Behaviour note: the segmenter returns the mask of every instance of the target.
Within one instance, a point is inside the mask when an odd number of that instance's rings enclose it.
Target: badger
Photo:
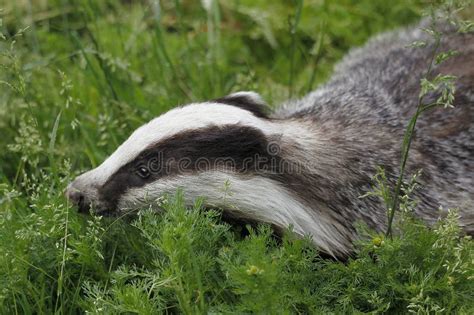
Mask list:
[[[82,212],[118,216],[144,207],[160,208],[157,200],[182,188],[186,204],[192,204],[197,197],[204,197],[206,207],[219,208],[229,217],[249,222],[267,223],[279,230],[290,226],[297,235],[308,236],[321,251],[342,258],[353,252],[353,242],[358,238],[356,222],[360,222],[377,231],[384,231],[387,227],[387,210],[382,200],[374,196],[360,198],[372,189],[374,175],[380,166],[385,170],[389,182],[394,184],[399,175],[402,139],[409,121],[416,111],[420,92],[420,81],[426,74],[435,52],[433,40],[418,26],[378,35],[363,47],[354,49],[337,65],[329,82],[300,99],[291,100],[271,111],[260,95],[254,92],[239,92],[217,99],[176,107],[140,127],[109,157],[98,167],[79,176],[67,187],[66,196]],[[451,208],[458,208],[461,227],[468,235],[474,232],[474,35],[450,31],[441,40],[438,52],[456,50],[457,54],[444,63],[433,66],[431,75],[450,74],[457,76],[454,107],[450,109],[437,108],[422,114],[417,124],[406,169],[408,175],[422,169],[419,188],[412,193],[417,205],[414,213],[431,226]],[[424,48],[409,46],[414,41],[428,42]]]

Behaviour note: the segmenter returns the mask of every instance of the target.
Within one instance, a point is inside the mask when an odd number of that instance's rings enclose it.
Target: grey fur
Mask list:
[[[417,27],[384,34],[373,39],[363,47],[351,51],[336,68],[332,79],[325,85],[301,99],[287,103],[273,115],[278,118],[308,121],[319,129],[324,129],[327,141],[317,158],[326,157],[332,161],[338,161],[337,165],[324,175],[328,182],[343,178],[336,192],[329,184],[326,190],[317,193],[327,196],[329,208],[344,222],[350,223],[358,219],[379,230],[386,229],[386,210],[380,200],[371,198],[359,199],[370,187],[363,182],[374,174],[377,166],[385,167],[393,183],[398,175],[403,134],[411,117],[415,113],[419,94],[420,80],[425,74],[434,52],[433,43],[424,48],[407,48],[414,41],[430,41],[429,37]],[[461,225],[467,233],[474,234],[474,34],[459,34],[448,32],[443,38],[440,51],[455,50],[460,54],[434,69],[434,74],[441,73],[458,75],[455,109],[439,108],[423,114],[418,122],[407,168],[409,175],[422,168],[421,187],[413,196],[418,202],[416,214],[431,225],[449,208],[459,208]],[[445,211],[437,211],[441,205]]]

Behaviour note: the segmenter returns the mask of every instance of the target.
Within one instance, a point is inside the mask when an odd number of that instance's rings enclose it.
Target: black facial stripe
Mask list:
[[[116,209],[119,198],[131,188],[140,187],[165,177],[185,173],[196,173],[202,171],[209,171],[218,166],[229,166],[216,163],[217,159],[231,159],[230,170],[241,175],[251,174],[266,177],[281,183],[295,194],[300,200],[309,205],[319,203],[328,204],[333,200],[341,198],[337,192],[344,190],[326,178],[310,172],[292,168],[282,156],[282,152],[272,150],[272,142],[259,130],[251,127],[235,125],[227,125],[225,126],[212,126],[202,129],[185,131],[165,139],[146,149],[133,161],[120,168],[99,190],[99,197],[103,204],[110,210]],[[150,175],[146,179],[135,174],[137,168],[144,165],[150,170]],[[200,169],[199,161],[205,161],[209,164]],[[333,193],[328,196],[328,191]],[[338,209],[333,209],[336,214]],[[350,224],[345,228],[351,228]],[[288,172],[288,168],[293,171]]]
[[[239,95],[233,96],[231,95],[213,100],[215,102],[234,106],[248,111],[252,113],[257,117],[262,118],[268,118],[266,105],[256,102],[249,97],[244,95]]]
[[[224,126],[212,126],[207,128],[187,131],[177,134],[165,139],[145,150],[133,161],[123,166],[114,174],[109,179],[99,190],[99,198],[112,209],[116,209],[118,198],[129,189],[135,187],[140,187],[164,177],[181,173],[190,173],[210,170],[221,167],[242,174],[249,173],[257,169],[261,172],[276,173],[280,157],[268,151],[269,143],[265,135],[257,129],[250,127],[235,125],[228,125]],[[142,178],[135,173],[138,166],[147,166],[151,174],[146,178]]]

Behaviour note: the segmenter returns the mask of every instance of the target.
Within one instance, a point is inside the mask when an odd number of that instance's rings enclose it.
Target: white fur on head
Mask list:
[[[235,216],[272,224],[282,228],[293,226],[294,232],[302,236],[309,233],[314,243],[326,252],[333,255],[348,254],[347,250],[351,248],[350,241],[336,229],[337,223],[332,221],[323,214],[315,216],[314,210],[300,202],[278,182],[264,177],[243,177],[229,173],[213,171],[209,172],[199,173],[191,175],[182,175],[164,178],[139,188],[133,188],[126,192],[119,200],[118,207],[123,212],[133,209],[138,209],[149,204],[164,194],[173,194],[179,189],[183,189],[186,203],[191,206],[197,197],[204,197],[206,205],[219,208],[230,209]],[[228,181],[230,185],[228,190],[223,189]]]
[[[243,97],[247,98],[249,101],[255,104],[264,105],[266,105],[265,101],[263,99],[258,93],[251,91],[238,91],[240,92],[233,93],[227,96],[226,97],[226,98]]]
[[[176,108],[152,120],[148,123],[140,127],[107,159],[98,167],[78,177],[79,181],[89,179],[88,182],[100,186],[122,166],[133,160],[146,148],[164,139],[187,130],[201,129],[210,126],[231,125],[235,125],[239,124],[243,126],[253,127],[261,131],[267,135],[276,134],[280,131],[270,122],[257,117],[250,112],[235,106],[218,103],[198,103]],[[257,93],[251,92],[239,92],[232,95],[240,94],[251,97],[256,100],[261,100]]]

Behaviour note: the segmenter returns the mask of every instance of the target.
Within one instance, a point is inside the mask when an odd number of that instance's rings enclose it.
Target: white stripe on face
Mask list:
[[[86,173],[88,177],[93,178],[95,185],[100,186],[122,166],[133,160],[146,148],[166,138],[184,131],[202,128],[213,125],[225,125],[240,124],[244,126],[253,127],[260,130],[265,134],[273,134],[278,133],[278,129],[269,121],[259,118],[247,111],[234,106],[215,103],[199,103],[176,108],[154,119],[139,128],[107,159],[97,168]]]
[[[327,253],[332,255],[347,254],[351,248],[350,235],[341,235],[342,228],[338,229],[337,222],[332,221],[323,213],[329,213],[329,209],[319,209],[318,213],[300,202],[278,182],[267,178],[258,176],[250,177],[242,177],[233,174],[215,171],[188,175],[181,175],[174,177],[164,178],[139,188],[132,188],[119,198],[118,208],[123,212],[154,204],[156,200],[165,194],[173,195],[178,189],[183,189],[187,205],[192,205],[195,199],[199,197],[205,197],[205,204],[211,207],[222,208],[232,212],[237,217],[273,224],[279,227],[285,228],[291,225],[297,234],[302,235],[310,233],[314,243]],[[225,182],[231,183],[227,192],[225,189]]]

